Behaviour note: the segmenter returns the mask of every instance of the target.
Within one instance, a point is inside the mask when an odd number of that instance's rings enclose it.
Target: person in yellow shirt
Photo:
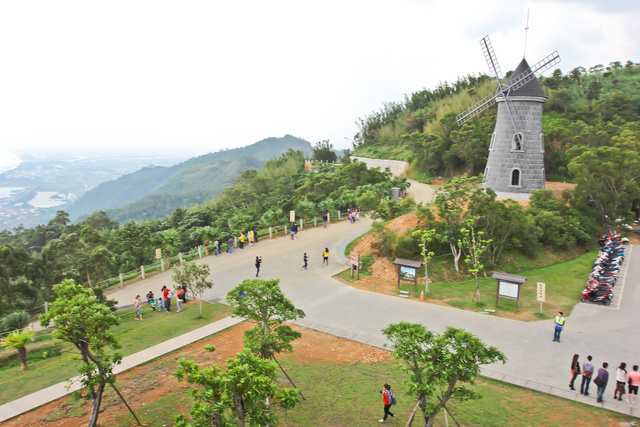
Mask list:
[[[563,312],[558,312],[558,315],[555,316],[554,323],[554,336],[553,341],[556,342],[560,342],[560,335],[562,331],[565,324],[565,319],[563,316]]]

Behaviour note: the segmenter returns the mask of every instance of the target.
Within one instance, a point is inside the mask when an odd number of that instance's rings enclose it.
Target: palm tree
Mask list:
[[[168,263],[168,267],[171,267],[171,263],[170,258],[171,254],[171,250],[174,249],[177,244],[178,239],[179,235],[177,230],[173,228],[170,228],[159,233],[162,242],[165,246],[165,250]]]
[[[275,232],[278,233],[278,223],[287,221],[284,216],[284,212],[282,208],[274,208],[270,209],[263,214],[262,219],[266,224],[267,226],[271,226],[271,224],[275,224]]]
[[[28,369],[27,363],[26,352],[26,343],[30,340],[35,337],[35,333],[31,330],[25,330],[21,331],[14,331],[8,334],[4,340],[2,340],[2,345],[7,348],[17,350],[21,365],[21,369],[24,371]]]
[[[199,238],[203,241],[205,247],[206,255],[209,255],[208,247],[211,241],[212,241],[216,238],[218,234],[214,228],[210,226],[206,226],[195,229],[191,236]]]
[[[305,197],[305,199],[298,202],[295,206],[295,211],[300,217],[304,217],[304,224],[306,225],[307,221],[307,217],[314,212],[316,205]]]

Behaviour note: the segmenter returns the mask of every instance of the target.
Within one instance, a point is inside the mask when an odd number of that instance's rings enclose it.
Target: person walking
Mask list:
[[[628,390],[629,392],[627,400],[626,398],[627,403],[636,404],[637,400],[638,390],[640,386],[640,374],[638,371],[638,365],[633,365],[632,370],[628,375]]]
[[[383,386],[383,390],[380,391],[380,394],[382,394],[383,400],[383,404],[384,414],[383,418],[378,421],[381,423],[385,422],[388,416],[391,416],[394,420],[396,417],[391,411],[390,413],[390,408],[393,402],[393,395],[391,392],[391,386],[386,383]]]
[[[252,229],[253,233],[254,242],[257,243],[258,243],[258,234],[256,229],[255,227]]]
[[[248,236],[249,246],[253,246],[254,240],[254,232],[253,230],[249,230],[248,232]]]
[[[322,216],[323,224],[323,228],[327,228],[328,218],[328,213],[323,213]]]
[[[571,362],[571,369],[572,377],[570,381],[569,386],[571,390],[575,390],[574,385],[575,380],[577,376],[581,373],[580,368],[580,364],[578,360],[579,356],[578,354],[574,354],[574,355]]]
[[[303,260],[304,264],[302,268],[306,270],[308,266],[308,257],[306,251],[303,256]]]
[[[291,240],[293,240],[295,239],[295,235],[296,229],[295,223],[291,223],[290,232],[291,236]]]
[[[580,389],[580,394],[584,394],[585,396],[589,396],[588,390],[595,367],[592,362],[592,356],[588,354],[587,361],[583,363],[582,372],[582,381]]]
[[[182,311],[182,307],[183,301],[184,291],[182,287],[178,287],[176,293],[176,298],[177,312],[181,312]]]
[[[262,261],[262,257],[260,256],[256,256],[255,266],[256,268],[256,277],[259,277],[259,274]]]
[[[555,316],[554,323],[554,336],[553,341],[556,342],[560,342],[560,335],[562,331],[565,324],[565,319],[563,316],[563,312],[557,312],[559,313]]]
[[[244,245],[246,237],[244,233],[244,232],[241,231],[239,238],[238,237],[239,243],[239,247],[240,249],[244,249]]]
[[[324,266],[325,262],[328,267],[328,262],[329,252],[328,248],[325,248],[324,252],[323,253],[323,264]]]
[[[603,397],[608,381],[609,375],[607,370],[608,366],[608,362],[603,362],[602,367],[598,370],[598,374],[594,382],[597,387],[597,402],[599,403],[603,402]]]
[[[614,391],[614,401],[617,395],[617,400],[622,401],[622,395],[625,394],[625,386],[627,382],[627,378],[626,363],[622,362],[616,370],[616,388]]]
[[[142,319],[141,308],[141,299],[140,295],[137,295],[133,302],[134,310],[134,320],[144,320]]]

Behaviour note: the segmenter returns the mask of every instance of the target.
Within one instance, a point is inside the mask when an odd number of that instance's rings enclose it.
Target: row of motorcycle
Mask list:
[[[606,306],[610,304],[614,295],[613,292],[624,258],[624,245],[629,243],[627,238],[616,235],[604,234],[599,242],[601,247],[586,285],[581,298],[581,302],[594,302],[601,303]]]

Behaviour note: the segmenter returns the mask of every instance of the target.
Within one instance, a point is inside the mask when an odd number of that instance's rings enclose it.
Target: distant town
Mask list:
[[[78,158],[34,159],[23,160],[17,167],[0,174],[0,229],[12,229],[21,225],[31,227],[46,223],[55,216],[56,210],[61,210],[101,183],[113,180],[149,165],[168,166],[180,162],[184,158],[168,157],[149,157],[111,158],[82,157]]]

